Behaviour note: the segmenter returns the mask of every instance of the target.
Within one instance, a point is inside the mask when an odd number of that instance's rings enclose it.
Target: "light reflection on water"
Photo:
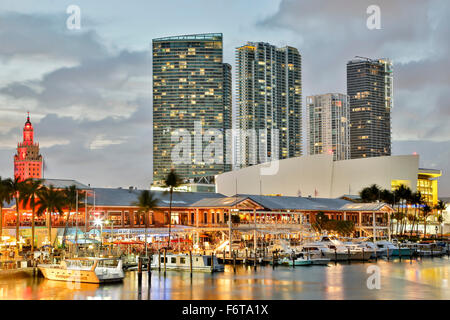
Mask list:
[[[116,300],[139,299],[147,300],[178,299],[238,299],[242,300],[261,299],[289,300],[294,299],[450,299],[449,279],[450,275],[450,260],[446,257],[433,259],[393,261],[388,262],[381,260],[376,263],[331,264],[327,267],[320,266],[291,268],[287,267],[276,267],[274,271],[271,266],[261,267],[255,272],[252,267],[238,266],[235,274],[231,266],[226,266],[225,272],[212,274],[194,273],[191,278],[190,273],[178,272],[167,272],[166,276],[156,271],[152,272],[151,284],[149,287],[147,273],[143,272],[141,291],[138,285],[138,276],[136,272],[127,272],[123,283],[102,285],[88,284],[77,284],[47,280],[40,278],[8,279],[0,279],[0,299],[18,299],[23,300],[40,299],[53,300],[104,299]],[[370,274],[366,273],[367,267],[374,264],[379,265],[381,272],[381,290],[371,290],[367,288],[366,281]]]

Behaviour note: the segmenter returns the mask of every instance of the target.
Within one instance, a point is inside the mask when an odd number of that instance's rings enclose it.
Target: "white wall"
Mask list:
[[[351,194],[358,194],[361,189],[374,183],[384,188],[391,189],[391,180],[407,180],[414,191],[416,187],[419,161],[419,157],[415,155],[383,157],[338,161],[333,162],[333,155],[323,155],[305,156],[287,159],[279,161],[279,168],[277,173],[273,175],[261,175],[261,167],[268,165],[255,165],[240,170],[229,172],[216,176],[216,188],[217,192],[230,196],[237,193],[246,194],[281,194],[285,196],[298,196],[300,191],[302,197],[315,196],[315,189],[318,193],[316,197],[327,198],[325,197],[335,198],[349,193],[349,185]]]

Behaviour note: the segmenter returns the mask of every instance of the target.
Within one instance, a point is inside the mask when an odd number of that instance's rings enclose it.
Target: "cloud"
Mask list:
[[[149,50],[111,50],[93,30],[85,29],[76,33],[65,29],[65,20],[51,15],[33,15],[13,13],[0,14],[0,43],[9,43],[0,47],[0,67],[21,69],[25,61],[36,64],[42,60],[55,62],[49,71],[33,73],[27,78],[16,81],[9,81],[0,87],[0,123],[5,122],[0,139],[0,176],[12,175],[14,147],[21,138],[21,132],[25,119],[26,111],[30,111],[36,137],[45,160],[45,177],[72,178],[94,185],[125,186],[131,184],[148,187],[152,178],[152,142],[151,95],[151,56]]]

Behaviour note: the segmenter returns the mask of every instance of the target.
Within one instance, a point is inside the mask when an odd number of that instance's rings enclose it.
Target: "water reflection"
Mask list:
[[[377,263],[345,263],[334,265],[290,268],[281,266],[274,269],[270,266],[261,267],[255,272],[252,267],[238,266],[235,274],[231,265],[226,267],[225,272],[213,274],[197,273],[192,274],[168,271],[165,275],[153,270],[150,282],[145,271],[142,276],[142,285],[138,286],[138,276],[136,272],[127,272],[123,283],[102,285],[88,284],[78,284],[46,280],[41,278],[0,279],[0,299],[38,300],[43,299],[70,300],[88,299],[117,300],[139,299],[148,300],[185,299],[189,300],[204,299],[236,299],[240,300],[263,299],[287,300],[294,299],[450,299],[449,281],[450,273],[450,260],[445,257],[440,259],[408,260],[387,262],[380,259]],[[374,264],[380,267],[381,275],[381,290],[371,290],[367,288],[367,267]]]

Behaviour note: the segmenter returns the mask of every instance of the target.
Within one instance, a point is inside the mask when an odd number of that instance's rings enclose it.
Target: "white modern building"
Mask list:
[[[440,170],[419,168],[419,155],[401,155],[337,161],[333,161],[333,155],[327,154],[306,156],[281,160],[274,162],[252,166],[235,171],[224,173],[216,176],[216,192],[229,196],[237,194],[273,195],[327,198],[335,198],[347,195],[358,195],[360,190],[375,183],[382,188],[390,190],[401,184],[407,185],[414,191],[419,190],[432,204],[437,202],[438,177],[442,175]]]
[[[317,95],[308,96],[306,100],[307,116],[307,152],[309,155],[324,154],[324,153],[333,154],[334,160],[345,160],[350,159],[350,122],[349,117],[350,107],[349,98],[347,95],[339,93],[329,93]]]

